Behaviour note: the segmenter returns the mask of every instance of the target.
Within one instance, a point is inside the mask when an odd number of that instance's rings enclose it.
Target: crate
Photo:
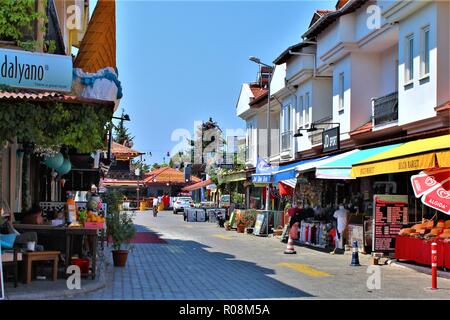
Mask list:
[[[105,229],[105,223],[103,222],[85,222],[84,225],[85,228],[88,229]]]

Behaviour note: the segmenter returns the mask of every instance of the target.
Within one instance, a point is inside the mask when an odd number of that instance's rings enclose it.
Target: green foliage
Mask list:
[[[75,148],[82,153],[89,153],[94,151],[103,147],[103,141],[108,129],[106,125],[111,116],[111,112],[108,108],[89,105],[64,104],[51,102],[47,103],[33,103],[22,101],[13,103],[5,102],[0,102],[0,144],[4,144],[7,140],[17,137],[18,141],[34,143],[37,147],[48,148],[57,148],[64,145]]]
[[[247,227],[251,227],[255,224],[256,220],[257,211],[255,210],[249,209],[251,210],[242,210],[239,218],[236,223],[237,223],[237,225],[243,224]]]
[[[147,164],[143,161],[139,160],[132,160],[132,164],[134,168],[138,168],[139,169],[141,173],[147,173],[151,171],[151,166]]]
[[[243,195],[239,193],[234,191],[234,193],[233,191],[231,195],[232,201],[233,203],[240,204],[244,204],[244,197]]]
[[[133,217],[134,215],[127,212],[113,212],[107,219],[107,227],[110,235],[112,239],[112,245],[114,250],[120,250],[124,247],[125,249],[130,248],[130,243],[136,233],[136,229],[133,222]]]
[[[30,51],[36,51],[38,47],[46,47],[46,52],[53,53],[56,49],[56,43],[54,40],[38,41],[32,38],[33,27],[37,19],[42,19],[43,25],[42,33],[46,31],[45,25],[48,21],[48,18],[44,12],[36,12],[35,7],[35,0],[0,0],[0,40],[12,41],[16,41],[18,45],[25,50]],[[43,7],[47,7],[47,1],[44,0]]]
[[[130,248],[129,244],[131,240],[135,235],[136,231],[133,221],[133,215],[126,212],[120,212],[120,206],[123,202],[123,194],[116,190],[108,192],[102,196],[102,201],[107,204],[108,215],[107,220],[107,227],[112,239],[113,245],[113,250],[120,250],[124,245],[126,248]]]
[[[124,124],[124,120],[120,120],[119,124],[116,126],[114,126],[114,141],[115,141],[120,144],[128,144],[132,142],[134,138],[130,134],[128,129]],[[124,117],[124,109],[122,109],[121,119],[122,118]]]

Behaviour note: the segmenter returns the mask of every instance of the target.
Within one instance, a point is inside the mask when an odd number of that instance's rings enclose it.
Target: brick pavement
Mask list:
[[[163,238],[167,243],[135,244],[126,268],[112,268],[105,289],[91,294],[77,296],[77,299],[193,299],[197,300],[220,299],[305,299],[312,298],[335,299],[446,299],[450,298],[450,279],[439,279],[440,290],[433,292],[425,289],[430,286],[430,277],[424,274],[388,266],[381,266],[381,290],[369,290],[366,285],[369,257],[359,255],[362,267],[350,267],[350,252],[343,255],[332,255],[301,247],[296,247],[298,255],[284,255],[285,244],[274,238],[261,238],[222,229],[211,223],[185,223],[180,215],[174,215],[170,212],[161,212],[156,219],[148,212],[138,214],[135,220],[139,231],[153,231]]]

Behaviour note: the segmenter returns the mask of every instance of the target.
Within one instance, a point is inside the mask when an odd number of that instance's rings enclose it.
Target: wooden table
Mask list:
[[[53,277],[53,281],[57,281],[58,267],[59,257],[60,251],[42,251],[40,252],[27,252],[23,254],[24,267],[23,270],[24,279],[24,283],[28,284],[31,283],[32,273],[32,262],[37,261],[53,261],[53,271],[52,269]]]
[[[92,266],[90,274],[82,274],[82,276],[91,276],[92,279],[95,279],[96,275],[96,262],[98,239],[98,229],[76,228],[71,228],[58,226],[46,225],[15,224],[14,225],[15,229],[16,229],[20,232],[36,232],[38,235],[38,244],[39,242],[39,235],[44,234],[48,236],[55,237],[55,241],[58,241],[57,237],[59,237],[65,240],[65,271],[71,263],[71,259],[73,251],[73,238],[76,236],[85,236],[93,238],[92,258],[91,256]]]

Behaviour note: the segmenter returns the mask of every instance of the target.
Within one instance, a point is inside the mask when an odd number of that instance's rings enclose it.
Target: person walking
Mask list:
[[[153,200],[153,216],[155,217],[157,216],[159,201],[158,197],[154,197]]]

